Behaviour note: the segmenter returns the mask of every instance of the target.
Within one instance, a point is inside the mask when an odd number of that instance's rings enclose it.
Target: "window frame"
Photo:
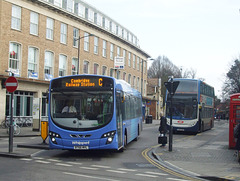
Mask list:
[[[39,36],[38,35],[39,20],[39,14],[35,12],[31,11],[30,14],[30,34],[33,35]]]
[[[67,56],[63,54],[59,54],[59,77],[64,76],[68,75],[67,74]]]
[[[46,22],[46,39],[51,40],[55,39],[54,38],[54,19],[47,17]]]
[[[22,11],[21,7],[14,5],[12,5],[11,20],[11,29],[12,29],[16,30],[21,31],[21,21]]]
[[[28,49],[28,77],[31,78],[38,79],[38,70],[39,54],[39,49],[35,47],[31,46],[29,46]],[[31,57],[32,52],[31,54],[30,50],[33,50],[34,57]],[[32,67],[34,68],[30,70],[30,67]],[[31,61],[32,60],[34,61]]]
[[[67,44],[67,24],[63,23],[61,23],[60,27],[61,25],[60,30],[60,43],[65,44]]]

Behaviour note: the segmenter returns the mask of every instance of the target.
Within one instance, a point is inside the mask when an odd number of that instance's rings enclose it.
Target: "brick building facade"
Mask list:
[[[0,5],[0,81],[5,82],[3,81],[11,75],[6,70],[13,72],[18,81],[18,87],[14,94],[14,116],[27,117],[33,117],[34,111],[34,106],[39,103],[40,107],[40,117],[47,116],[46,94],[49,84],[50,79],[61,76],[86,73],[112,76],[126,81],[145,95],[146,95],[147,76],[147,60],[150,56],[145,52],[139,48],[138,39],[134,34],[112,19],[90,5],[80,0],[1,0]],[[0,121],[10,114],[9,107],[10,95],[2,85],[0,92]],[[125,63],[124,69],[114,70],[114,57],[124,57]],[[77,46],[80,42],[80,47]]]

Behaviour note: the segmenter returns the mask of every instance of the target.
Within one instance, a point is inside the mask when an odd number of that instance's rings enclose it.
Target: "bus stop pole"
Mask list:
[[[172,119],[172,95],[170,95],[170,123],[169,138],[169,151],[172,151],[172,148],[173,134]]]
[[[173,110],[172,105],[172,98],[174,93],[173,92],[173,79],[171,76],[170,89],[171,87],[170,96],[170,123],[169,138],[169,151],[172,151],[173,134],[172,119],[172,114]]]
[[[14,102],[13,95],[14,95],[12,91],[11,96],[11,114],[10,118],[9,133],[9,153],[12,153],[13,151],[13,112]]]

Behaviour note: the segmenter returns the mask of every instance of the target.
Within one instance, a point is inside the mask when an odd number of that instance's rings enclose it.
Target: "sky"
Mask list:
[[[196,71],[196,77],[205,79],[205,82],[215,88],[215,94],[220,98],[222,87],[226,74],[229,70],[235,59],[239,58],[240,54],[240,0],[86,0],[84,1],[93,6],[132,32],[139,40],[140,48],[146,52],[155,60],[160,55],[166,56],[173,63],[184,70],[188,69],[192,69]]]

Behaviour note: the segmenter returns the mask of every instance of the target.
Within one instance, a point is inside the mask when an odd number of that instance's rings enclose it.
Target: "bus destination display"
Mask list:
[[[96,78],[92,79],[88,78],[73,78],[69,79],[65,81],[63,86],[68,88],[75,87],[102,87],[103,85],[103,78]]]

